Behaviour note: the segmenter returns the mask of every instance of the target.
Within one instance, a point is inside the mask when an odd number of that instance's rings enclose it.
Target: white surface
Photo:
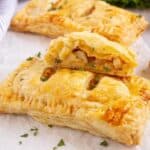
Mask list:
[[[109,144],[107,148],[99,146],[99,144],[102,139],[98,137],[93,136],[87,133],[66,128],[57,127],[49,128],[45,125],[39,123],[26,116],[4,115],[3,113],[0,117],[0,150],[51,150],[58,142],[62,137],[66,144],[66,146],[58,148],[64,150],[105,150],[103,149],[112,150],[150,150],[149,140],[150,138],[150,125],[147,129],[141,146],[129,147],[122,145],[110,140],[107,140]],[[19,33],[11,32],[9,31],[3,40],[0,44],[0,79],[3,79],[7,74],[21,63],[24,59],[37,53],[40,51],[45,51],[49,44],[50,39],[45,37],[28,34]],[[150,59],[150,52],[148,48],[144,42],[141,37],[133,46],[136,50],[138,54],[139,63],[138,74],[142,68],[146,68],[146,64]],[[37,136],[33,136],[29,130],[34,126],[39,128],[39,133]],[[19,136],[25,133],[30,133],[29,137],[25,138],[22,138]],[[19,146],[18,142],[21,140],[23,144]]]
[[[146,31],[145,33],[144,31],[143,37],[146,42],[150,48],[150,25],[149,25]],[[146,9],[148,10],[138,10],[134,11],[137,12],[144,16],[145,16],[146,20],[148,20],[150,23],[150,9]]]

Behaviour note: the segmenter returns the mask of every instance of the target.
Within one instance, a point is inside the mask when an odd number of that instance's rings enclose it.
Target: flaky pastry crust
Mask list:
[[[72,70],[66,69],[54,70],[48,66],[45,62],[36,58],[32,58],[34,59],[26,61],[17,68],[13,73],[9,75],[8,79],[4,81],[0,84],[0,112],[6,113],[27,114],[43,123],[69,127],[86,131],[98,136],[107,137],[129,145],[133,145],[138,144],[141,140],[145,124],[147,120],[149,112],[148,105],[150,98],[145,96],[150,90],[150,85],[149,81],[138,76],[134,76],[127,78],[118,78],[95,74],[87,71]],[[136,86],[140,84],[140,86]]]
[[[16,14],[12,20],[11,24],[11,28],[17,31],[30,32],[44,35],[52,37],[56,37],[68,33],[78,31],[90,31],[95,32],[106,37],[111,40],[116,41],[120,43],[125,45],[129,45],[133,43],[141,34],[144,31],[148,24],[148,22],[141,16],[114,6],[112,6],[100,0],[52,0],[31,0],[23,9]]]

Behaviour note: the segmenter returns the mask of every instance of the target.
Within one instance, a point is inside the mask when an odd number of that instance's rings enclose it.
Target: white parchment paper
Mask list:
[[[57,149],[64,150],[121,150],[150,150],[150,125],[147,126],[143,140],[142,144],[140,146],[132,147],[128,147],[113,141],[107,139],[109,145],[107,148],[103,147],[99,144],[103,139],[89,134],[85,132],[69,129],[70,128],[54,127],[50,128],[42,124],[35,121],[31,118],[26,116],[21,116],[1,114],[0,117],[0,150],[53,150],[53,147],[56,146],[60,139],[63,138],[66,145]],[[0,80],[4,79],[8,73],[17,67],[24,59],[37,53],[40,51],[44,53],[50,42],[50,39],[45,37],[30,34],[18,33],[9,31],[4,38],[0,43]],[[138,55],[139,66],[137,70],[137,74],[142,74],[142,70],[147,68],[148,61],[150,60],[150,50],[147,46],[141,37],[131,48],[135,49]],[[37,136],[33,136],[33,134],[29,131],[31,127],[36,127],[40,130]],[[25,133],[27,133],[30,135],[26,138],[22,138],[19,136]],[[143,74],[148,77],[149,72],[148,70]],[[19,145],[18,141],[22,141],[22,145]]]

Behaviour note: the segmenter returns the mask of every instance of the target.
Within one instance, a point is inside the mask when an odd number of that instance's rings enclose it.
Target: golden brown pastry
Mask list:
[[[41,34],[52,37],[55,37],[67,33],[75,31],[92,31],[104,36],[111,40],[116,41],[125,45],[129,45],[134,42],[145,29],[148,23],[145,21],[144,17],[122,9],[110,5],[102,1],[98,0],[31,0],[21,11],[17,13],[15,17],[12,19],[11,28],[17,31],[29,32]]]
[[[150,83],[145,79],[135,76],[128,78],[117,78],[95,74],[87,71],[81,71],[65,69],[55,70],[51,68],[44,62],[35,58],[33,58],[26,61],[7,78],[0,86],[0,112],[6,113],[27,114],[43,123],[69,127],[86,131],[98,136],[107,137],[129,145],[139,144],[143,133],[144,127],[148,117],[148,100],[150,100],[150,96],[148,96],[148,92],[150,92]]]
[[[45,57],[46,62],[51,66],[53,66],[59,68],[68,68],[82,70],[86,70],[97,73],[101,73],[118,76],[129,76],[133,74],[134,70],[134,69],[137,65],[136,61],[136,57],[135,53],[131,50],[115,42],[110,41],[107,39],[95,33],[85,32],[75,32],[64,36],[51,41],[50,45],[46,54]]]

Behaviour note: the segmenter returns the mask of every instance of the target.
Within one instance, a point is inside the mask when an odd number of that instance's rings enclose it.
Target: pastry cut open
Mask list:
[[[30,0],[27,4],[23,9],[16,14],[12,20],[11,25],[11,29],[18,31],[35,33],[45,35],[51,37],[56,37],[67,33],[81,31],[92,31],[104,36],[113,41],[116,41],[124,45],[131,45],[141,34],[147,27],[148,23],[142,16],[114,6],[112,6],[100,0]]]
[[[128,76],[132,75],[137,64],[136,60],[136,56],[134,52],[128,48],[125,47],[115,42],[110,41],[107,39],[95,33],[87,32],[76,32],[69,34],[51,41],[50,45],[45,56],[45,59],[47,63],[51,66],[59,68],[66,68],[82,70],[86,70],[97,73],[101,73],[118,76]]]
[[[141,140],[145,124],[148,118],[149,110],[149,105],[150,95],[147,94],[150,92],[150,82],[147,80],[137,76],[133,76],[128,78],[119,78],[111,77],[100,74],[96,74],[86,71],[63,69],[55,70],[50,67],[43,61],[35,58],[23,62],[14,72],[10,74],[8,78],[0,84],[0,112],[3,113],[28,114],[37,120],[43,123],[69,127],[90,132],[90,133],[98,136],[107,137],[128,145],[137,145]]]

